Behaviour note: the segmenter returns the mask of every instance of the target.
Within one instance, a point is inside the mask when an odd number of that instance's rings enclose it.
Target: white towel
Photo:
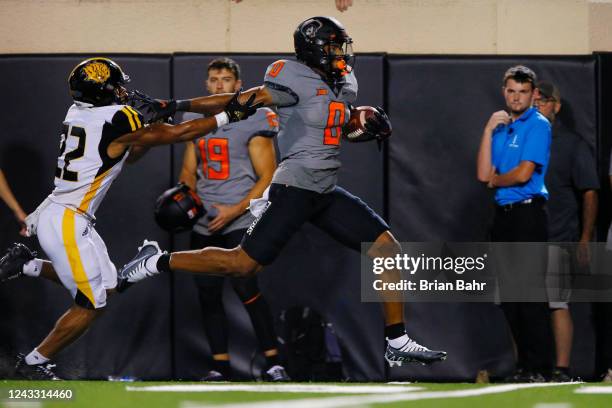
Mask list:
[[[268,186],[260,198],[250,200],[248,209],[255,218],[259,218],[266,208],[268,203],[269,189],[270,187]]]

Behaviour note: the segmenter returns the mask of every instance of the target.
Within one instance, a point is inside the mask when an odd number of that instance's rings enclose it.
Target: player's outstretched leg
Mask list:
[[[420,344],[408,336],[405,331],[403,311],[403,303],[399,302],[394,294],[389,294],[382,292],[383,297],[385,318],[385,335],[387,342],[387,347],[385,353],[385,359],[391,367],[396,366],[400,366],[407,362],[416,362],[424,365],[439,361],[445,360],[448,354],[444,351],[432,350]],[[385,231],[376,240],[368,252],[369,257],[394,257],[401,252],[401,246],[390,231]],[[395,270],[387,270],[383,278],[392,281],[397,281],[400,277],[399,271]]]
[[[17,278],[23,275],[23,266],[27,263],[35,258],[36,252],[31,250],[23,244],[19,243],[13,243],[6,251],[0,260],[0,283],[12,279]]]
[[[159,271],[155,265],[160,256],[167,252],[162,251],[156,241],[149,241],[145,239],[142,246],[139,247],[136,255],[118,271],[118,275],[117,292],[123,292],[131,285],[148,277],[159,274]]]
[[[122,292],[132,284],[151,276],[172,270],[180,270],[202,274],[222,275],[238,277],[250,277],[260,271],[263,267],[250,257],[239,246],[232,249],[226,249],[214,247],[207,247],[199,250],[176,252],[169,254],[162,252],[156,242],[145,240],[135,257],[118,271],[118,280],[117,291]]]

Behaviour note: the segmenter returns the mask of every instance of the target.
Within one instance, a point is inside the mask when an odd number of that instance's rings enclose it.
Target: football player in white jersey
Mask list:
[[[123,85],[130,79],[115,62],[106,58],[90,58],[78,64],[69,75],[69,87],[74,103],[69,109],[63,123],[53,191],[26,221],[30,235],[37,234],[40,245],[51,261],[39,260],[24,244],[14,244],[0,260],[0,282],[23,275],[36,277],[41,276],[62,284],[71,294],[75,302],[58,321],[45,339],[27,355],[19,354],[15,373],[27,379],[59,379],[47,364],[51,358],[83,334],[106,305],[108,293],[112,293],[117,283],[116,269],[110,259],[103,241],[94,228],[95,213],[115,178],[119,175],[124,163],[131,157],[136,158],[150,146],[186,141],[210,132],[226,124],[248,116],[256,110],[247,103],[242,105],[237,102],[237,92],[221,113],[211,117],[190,121],[174,126],[163,123],[145,124],[140,113],[127,104],[129,93]],[[211,109],[222,110],[227,99],[222,103],[211,99]]]
[[[274,260],[293,234],[306,222],[314,224],[345,246],[360,252],[362,243],[373,243],[366,252],[371,258],[394,257],[401,253],[401,247],[386,222],[361,200],[337,185],[337,175],[340,167],[339,152],[342,129],[351,116],[349,107],[357,98],[357,81],[352,65],[352,40],[340,22],[334,18],[317,16],[303,21],[294,32],[296,60],[280,60],[270,65],[266,72],[263,86],[246,91],[242,98],[254,96],[266,106],[277,106],[280,123],[278,142],[281,160],[274,174],[265,205],[261,214],[248,229],[240,244],[230,251],[210,247],[196,251],[149,255],[153,247],[142,246],[138,255],[119,272],[119,281],[133,283],[159,272],[177,269],[206,274],[221,273],[248,276],[260,271]],[[446,359],[447,352],[428,349],[409,337],[405,332],[403,307],[394,294],[385,292],[383,298],[387,345],[385,357],[390,366],[411,362],[426,364]],[[366,131],[353,141],[383,140],[391,135],[391,123],[382,109],[377,107],[375,115],[365,123]],[[202,97],[185,101],[177,101],[166,106],[173,109],[200,112],[208,105]],[[399,275],[397,270],[390,270],[383,276],[395,281]]]

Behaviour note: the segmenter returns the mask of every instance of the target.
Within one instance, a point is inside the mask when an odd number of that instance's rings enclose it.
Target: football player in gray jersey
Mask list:
[[[150,255],[153,249],[143,246],[133,261],[125,266],[120,273],[120,278],[131,283],[161,271],[184,270],[202,273],[220,273],[250,276],[272,262],[292,235],[306,222],[312,223],[349,248],[360,251],[362,243],[374,242],[367,251],[369,257],[395,257],[402,250],[385,221],[362,201],[337,185],[337,174],[340,166],[339,151],[342,128],[350,118],[350,104],[356,100],[358,90],[356,77],[352,69],[352,41],[341,23],[331,17],[314,17],[301,22],[293,34],[297,61],[281,60],[269,66],[266,72],[263,86],[245,92],[243,98],[256,95],[255,103],[277,107],[280,123],[278,141],[281,159],[270,186],[267,203],[263,207],[263,211],[248,229],[239,246],[228,251],[216,248],[207,248],[197,251]],[[385,358],[391,366],[413,361],[425,364],[446,359],[446,352],[431,350],[419,344],[405,333],[403,307],[390,293],[384,293],[385,335],[387,339]],[[375,116],[366,122],[366,130],[357,141],[382,140],[391,134],[391,123],[382,109],[377,108]],[[209,102],[201,97],[185,101],[171,101],[163,111],[180,110],[203,112],[210,109]],[[399,274],[397,270],[388,270],[385,279],[396,280]]]
[[[191,249],[198,249],[210,246],[230,249],[239,245],[244,234],[254,218],[248,210],[250,199],[259,198],[270,183],[276,167],[274,139],[278,131],[277,115],[270,108],[260,108],[250,119],[223,126],[216,131],[205,135],[186,144],[180,180],[196,191],[206,210],[206,216],[199,219],[192,232],[191,239]],[[210,381],[222,381],[230,378],[227,325],[222,296],[225,277],[201,275],[193,275],[198,289],[204,326],[213,357],[213,369],[202,379]],[[290,379],[278,360],[278,350],[272,315],[258,285],[256,276],[230,278],[232,286],[248,312],[262,351],[266,358],[267,366],[265,370],[267,378],[273,381],[286,381]],[[214,95],[238,91],[241,86],[240,66],[229,58],[214,59],[208,66],[206,86],[209,93]]]

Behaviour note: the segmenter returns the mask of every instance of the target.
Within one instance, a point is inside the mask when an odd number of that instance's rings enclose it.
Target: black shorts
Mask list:
[[[389,229],[386,222],[360,199],[340,187],[336,187],[332,192],[323,194],[291,186],[273,183],[270,187],[268,207],[263,214],[252,223],[243,237],[241,244],[244,251],[253,259],[261,265],[267,265],[273,262],[289,239],[297,232],[304,223],[309,222],[316,226],[347,247],[360,252],[362,242],[374,242],[381,234]]]

